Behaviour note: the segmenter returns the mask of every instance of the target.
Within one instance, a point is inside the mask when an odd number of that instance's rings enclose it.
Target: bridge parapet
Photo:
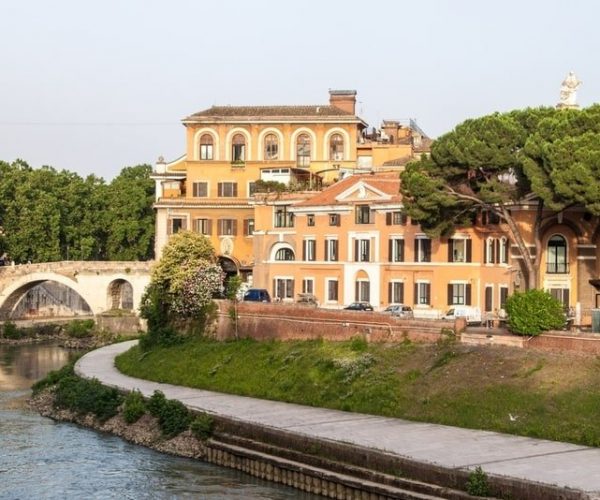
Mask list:
[[[72,276],[84,272],[118,272],[127,274],[134,273],[141,273],[145,274],[149,273],[155,261],[59,261],[55,262],[33,263],[8,266],[0,266],[0,279],[8,277],[13,277],[42,272],[50,272]]]

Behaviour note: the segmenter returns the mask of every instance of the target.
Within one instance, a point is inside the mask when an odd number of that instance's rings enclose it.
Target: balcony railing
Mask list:
[[[547,265],[547,271],[546,269],[547,274],[565,274],[569,273],[569,267],[568,263],[556,262],[548,262]]]

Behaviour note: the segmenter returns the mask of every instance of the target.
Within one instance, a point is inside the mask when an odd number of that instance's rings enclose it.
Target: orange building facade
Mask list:
[[[430,239],[404,215],[397,173],[385,174],[357,175],[345,179],[318,193],[306,193],[288,197],[274,197],[256,201],[256,227],[254,237],[254,286],[267,288],[276,300],[294,301],[298,293],[314,294],[322,307],[338,308],[354,301],[367,301],[377,309],[400,303],[411,305],[417,317],[439,317],[453,305],[468,305],[493,313],[501,308],[512,289],[514,274],[510,261],[508,240],[499,224],[485,224],[481,220],[475,227],[456,232],[451,239]]]

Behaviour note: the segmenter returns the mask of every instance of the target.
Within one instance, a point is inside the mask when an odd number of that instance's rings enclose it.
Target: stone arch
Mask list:
[[[199,148],[200,144],[200,140],[203,135],[207,134],[213,137],[213,160],[217,161],[220,160],[220,150],[219,135],[214,129],[207,127],[196,130],[194,134],[194,141],[193,160],[200,160]]]
[[[133,288],[132,284],[124,279],[120,278],[114,280],[109,283],[107,293],[107,309],[110,310],[118,310],[117,309],[130,311],[134,309]]]
[[[44,282],[56,282],[66,286],[78,294],[95,316],[97,313],[92,306],[92,302],[76,281],[63,275],[54,273],[43,272],[31,273],[33,274],[24,275],[13,281],[6,287],[2,291],[0,298],[0,320],[5,320],[10,319],[12,314],[20,300],[24,297],[26,293]]]
[[[560,231],[560,226],[564,226],[570,229],[577,239],[576,243],[579,244],[585,243],[584,238],[584,234],[582,228],[576,223],[569,219],[563,218],[559,223],[558,217],[553,217],[540,227],[540,234],[543,240],[547,239],[548,233]]]
[[[292,161],[297,161],[297,140],[300,135],[304,134],[308,135],[311,141],[311,153],[310,157],[311,161],[317,160],[317,137],[314,131],[309,128],[303,127],[297,129],[291,134],[289,148],[290,146],[290,157]]]
[[[295,260],[296,254],[294,249],[292,245],[286,242],[276,242],[271,248],[269,255],[269,260],[275,262],[285,262],[285,260],[277,260],[276,256],[279,250],[288,250],[292,252],[293,257],[294,258],[290,260]]]
[[[245,140],[245,157],[244,161],[249,161],[253,159],[252,154],[252,138],[250,132],[246,128],[238,127],[230,129],[226,136],[225,145],[225,161],[232,161],[232,140],[235,135],[240,134],[244,136]]]
[[[270,134],[274,134],[278,140],[278,145],[279,149],[278,154],[278,159],[276,160],[281,160],[285,159],[285,146],[284,137],[282,133],[279,129],[272,127],[268,127],[261,131],[258,137],[258,151],[256,156],[259,161],[265,161],[264,148],[264,141],[266,136]]]
[[[322,152],[324,160],[329,161],[329,154],[330,140],[332,136],[337,134],[341,136],[343,140],[343,156],[342,160],[337,161],[348,161],[350,158],[350,136],[346,130],[339,127],[335,127],[330,129],[325,133],[324,137],[323,152]]]

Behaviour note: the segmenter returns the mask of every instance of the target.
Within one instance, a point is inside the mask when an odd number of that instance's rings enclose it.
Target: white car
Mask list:
[[[383,312],[391,315],[396,317],[408,319],[413,319],[414,315],[411,307],[403,304],[395,304],[387,307]]]

